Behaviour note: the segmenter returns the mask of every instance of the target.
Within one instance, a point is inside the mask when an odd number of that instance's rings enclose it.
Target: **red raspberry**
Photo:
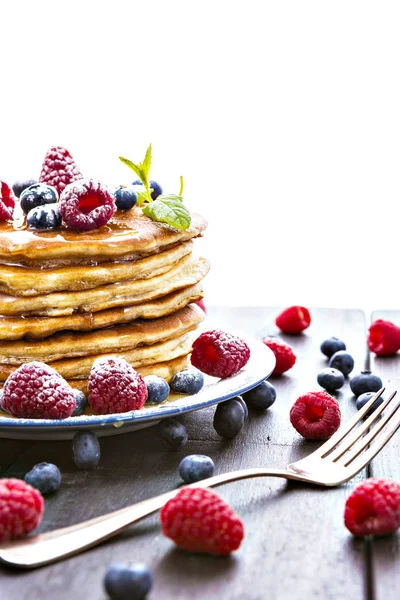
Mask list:
[[[391,322],[380,319],[377,320],[370,326],[367,341],[369,350],[378,355],[386,355],[395,354],[400,348],[400,328]]]
[[[347,528],[354,536],[378,535],[383,535],[396,531],[400,526],[400,485],[392,481],[369,478],[364,481],[354,489],[352,493],[347,499],[345,506],[344,521]]]
[[[339,405],[336,399],[326,392],[310,392],[299,397],[291,408],[290,415],[290,420],[295,429],[305,438],[316,440],[329,438],[336,432],[340,425],[341,419],[341,414]]]
[[[37,528],[41,521],[44,505],[44,501],[40,492],[22,480],[10,478],[2,478],[0,481],[0,542],[4,542],[13,538],[17,538],[25,535]]]
[[[54,146],[49,149],[45,156],[39,181],[53,186],[57,189],[59,196],[67,185],[75,181],[84,178],[74,161],[69,151],[61,146]]]
[[[124,359],[109,357],[96,358],[91,369],[88,386],[89,394],[89,403],[96,412],[102,414],[122,413],[142,408],[146,401],[148,396],[146,384],[142,376],[134,370],[128,362]]]
[[[4,182],[0,181],[0,221],[11,220],[13,217],[13,213],[15,205],[15,200],[14,195],[12,191],[8,185]]]
[[[201,371],[209,375],[220,378],[225,378],[234,375],[247,364],[250,356],[250,350],[247,345],[241,338],[220,330],[212,330],[202,334],[194,341],[191,357],[191,364]]]
[[[283,373],[292,368],[296,361],[296,356],[290,346],[282,341],[276,338],[267,338],[263,340],[263,343],[271,349],[275,356],[276,364],[274,369],[271,375],[279,375]]]
[[[116,209],[115,199],[112,193],[102,183],[89,179],[82,179],[77,182],[71,184],[66,187],[61,195],[59,203],[62,217],[66,225],[70,228],[79,231],[89,231],[100,227],[106,224],[112,217]]]
[[[215,492],[207,488],[189,487],[183,487],[175,496],[164,505],[160,512],[160,518],[163,534],[174,541],[177,545],[186,550],[196,552],[204,552],[216,555],[228,555],[239,547],[244,536],[244,528],[241,519],[229,505]]]
[[[307,308],[299,306],[293,306],[286,309],[276,317],[276,324],[283,332],[291,334],[298,334],[307,328],[311,322],[311,317]]]
[[[62,419],[70,417],[76,407],[76,401],[72,389],[62,377],[52,368],[46,364],[38,361],[33,361],[22,365],[11,374],[6,381],[3,390],[2,404],[6,411],[16,417]]]

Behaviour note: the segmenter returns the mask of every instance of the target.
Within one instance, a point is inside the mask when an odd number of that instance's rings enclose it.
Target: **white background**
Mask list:
[[[398,292],[400,165],[400,4],[395,1],[255,1],[120,1],[18,2],[0,2],[0,178],[8,182],[38,176],[44,154],[53,143],[69,148],[85,176],[101,179],[111,185],[131,181],[130,171],[117,160],[120,154],[139,162],[149,142],[153,142],[153,178],[159,180],[166,192],[178,192],[181,173],[185,179],[185,204],[207,216],[211,226],[198,248],[212,260],[212,270],[206,282],[206,302],[234,304],[400,308]]]

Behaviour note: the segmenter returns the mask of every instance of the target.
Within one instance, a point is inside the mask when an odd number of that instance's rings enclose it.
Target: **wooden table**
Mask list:
[[[273,478],[248,480],[220,487],[218,491],[244,519],[246,535],[240,550],[229,558],[196,555],[177,550],[160,532],[157,515],[145,520],[104,544],[78,556],[35,571],[0,570],[0,596],[2,600],[72,599],[77,600],[105,599],[101,581],[107,566],[114,562],[141,561],[152,567],[155,583],[148,599],[230,599],[270,600],[319,598],[325,600],[398,599],[400,586],[399,535],[373,540],[353,539],[343,525],[344,502],[354,487],[367,476],[400,479],[399,436],[397,434],[372,464],[354,479],[338,488],[326,489],[296,484]],[[282,336],[294,349],[298,357],[295,367],[285,375],[271,379],[277,390],[277,402],[266,412],[250,411],[249,421],[237,437],[229,441],[219,438],[212,426],[214,407],[181,417],[190,434],[188,444],[179,451],[165,451],[154,428],[101,439],[102,461],[95,471],[79,471],[71,460],[71,442],[39,442],[0,440],[0,475],[6,477],[21,477],[36,463],[43,461],[57,463],[62,473],[62,486],[56,494],[47,498],[44,519],[40,530],[45,531],[75,523],[173,489],[180,481],[177,470],[180,459],[191,453],[207,454],[214,460],[217,473],[239,468],[261,466],[281,467],[308,454],[318,445],[302,440],[289,423],[288,413],[293,402],[301,393],[317,389],[316,373],[327,364],[319,349],[322,340],[334,334],[343,339],[356,360],[354,373],[369,365],[380,375],[387,386],[400,389],[400,356],[382,359],[370,357],[366,350],[366,331],[370,318],[357,310],[316,309],[312,312],[312,326],[302,336]],[[252,332],[277,333],[272,321],[279,309],[269,308],[217,308],[209,310],[210,326]],[[355,411],[355,403],[347,383],[338,396],[345,421]],[[372,314],[400,323],[400,312],[380,313]]]

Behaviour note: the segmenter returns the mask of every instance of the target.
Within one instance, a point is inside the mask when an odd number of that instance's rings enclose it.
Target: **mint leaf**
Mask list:
[[[146,200],[152,203],[151,193],[149,187],[149,178],[151,162],[152,154],[152,145],[150,144],[146,152],[144,160],[140,163],[136,164],[129,160],[119,155],[119,159],[135,173],[139,177],[143,184],[145,188],[147,193]]]
[[[180,187],[179,196],[182,201],[183,192],[184,188],[184,183],[183,176],[180,176]]]
[[[143,208],[143,213],[154,221],[163,222],[182,231],[186,230],[190,226],[191,220],[190,212],[184,205],[180,196],[170,194],[172,195],[161,195],[154,201]]]
[[[141,206],[143,203],[148,201],[148,194],[144,187],[145,186],[138,186],[136,190],[136,191],[138,198],[137,202],[137,206]]]

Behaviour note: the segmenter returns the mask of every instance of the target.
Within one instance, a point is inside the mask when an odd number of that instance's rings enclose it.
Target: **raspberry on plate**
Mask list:
[[[54,146],[49,149],[45,156],[39,180],[41,182],[49,184],[57,189],[59,195],[67,185],[77,180],[82,179],[83,176],[76,164],[69,151],[61,146]]]
[[[76,406],[73,390],[63,378],[52,368],[46,364],[39,361],[33,361],[22,365],[11,374],[6,381],[3,390],[2,405],[6,411],[16,417],[28,418],[63,419],[71,416]]]
[[[400,526],[400,485],[394,481],[371,478],[368,478],[355,488],[352,493],[347,499],[345,506],[344,519],[345,525],[350,532],[355,536],[378,535],[384,535],[396,531]]]
[[[369,350],[380,356],[394,354],[400,349],[400,328],[391,322],[380,319],[378,319],[370,326],[367,341]]]
[[[310,392],[299,397],[291,408],[290,415],[290,420],[295,429],[305,438],[315,440],[326,439],[332,436],[336,432],[340,425],[341,419],[341,414],[339,405],[336,399],[326,392]]]
[[[89,397],[88,401],[94,411],[100,414],[122,413],[142,408],[146,401],[148,396],[146,384],[142,376],[134,370],[131,366],[125,359],[106,356],[95,360],[91,369],[88,386],[89,393]]]
[[[223,378],[229,377],[235,374],[246,365],[250,357],[250,350],[245,341],[238,337],[229,333],[219,330],[212,330],[201,334],[194,342],[191,357],[191,361],[192,365],[204,373],[214,377]]]
[[[0,221],[11,220],[13,217],[13,213],[15,205],[15,200],[14,195],[10,187],[4,182],[0,181]]]
[[[290,346],[282,341],[276,338],[263,338],[263,343],[271,349],[275,356],[276,362],[272,375],[278,375],[282,374],[288,370],[293,367],[296,361],[296,356]]]
[[[115,200],[114,196],[108,188],[99,182],[88,179],[82,179],[67,186],[62,193],[60,197],[60,208],[62,217],[65,224],[70,228],[79,231],[89,231],[100,227],[106,224],[112,217],[116,209]]]
[[[292,306],[281,312],[276,318],[276,324],[282,332],[293,334],[297,334],[308,328],[311,322],[311,317],[307,308],[300,306]]]
[[[43,497],[39,491],[20,479],[8,478],[0,478],[0,542],[6,541],[26,535],[38,527],[41,521],[44,505]]]
[[[174,541],[180,547],[191,552],[203,552],[218,555],[227,555],[239,548],[244,536],[244,528],[241,519],[229,505],[216,493],[210,489],[193,487],[184,487],[170,500],[163,507],[160,512],[160,518],[163,534]]]

